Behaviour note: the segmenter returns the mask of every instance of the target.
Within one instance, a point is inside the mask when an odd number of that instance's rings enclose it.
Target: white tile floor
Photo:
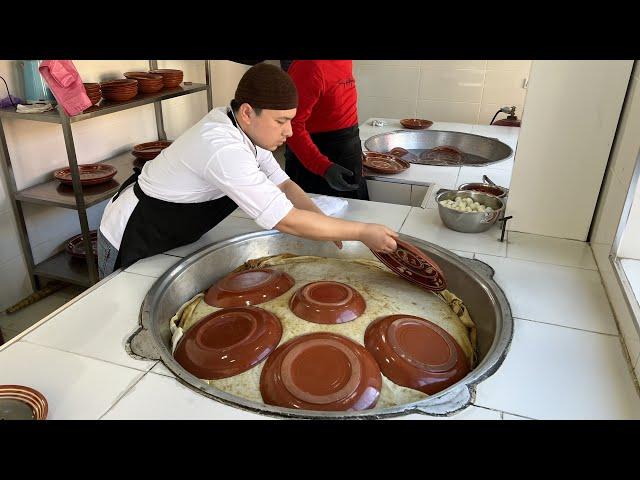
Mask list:
[[[541,263],[545,263],[596,270],[598,269],[590,247],[588,243],[576,241],[529,234],[524,234],[516,232],[509,232],[509,241],[507,247],[507,257],[517,259],[527,260]]]
[[[42,393],[47,400],[49,411],[47,419],[97,419],[144,374],[140,371],[125,367],[48,347],[20,341],[5,349],[0,351],[0,361],[5,368],[0,368],[0,384],[14,384],[27,385]],[[47,368],[32,368],[33,364],[47,366]]]
[[[614,335],[618,334],[614,319],[600,276],[597,271],[486,255],[476,254],[475,258],[488,264],[495,269],[495,280],[501,285],[511,304],[512,312],[515,317],[541,322]]]
[[[10,314],[4,312],[0,313],[0,331],[2,332],[5,342],[16,336],[65,304],[70,300],[84,291],[84,288],[71,285],[53,293],[29,306]]]
[[[154,277],[123,272],[109,280],[98,289],[88,294],[83,301],[73,304],[32,332],[23,337],[23,341],[85,356],[144,371],[149,370],[155,362],[137,360],[128,355],[124,348],[126,341],[137,328],[140,306],[146,294],[156,280]],[[106,337],[115,341],[105,341]]]
[[[539,323],[516,318],[513,341],[510,350],[503,364],[496,373],[478,385],[475,404],[537,419],[600,419],[617,418],[640,419],[640,402],[617,336],[605,335]]]
[[[234,408],[212,400],[186,387],[176,380],[165,376],[151,373],[146,375],[115,404],[109,410],[102,418],[108,420],[135,419],[139,420],[150,419],[180,419],[184,420],[197,419],[233,419],[238,418],[238,410]],[[243,412],[242,419],[264,419],[268,417],[248,412]],[[150,402],[151,397],[154,401]]]

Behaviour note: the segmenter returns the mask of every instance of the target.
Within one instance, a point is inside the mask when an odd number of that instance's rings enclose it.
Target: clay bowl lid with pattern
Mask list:
[[[447,145],[441,145],[425,151],[420,154],[420,159],[428,161],[434,161],[444,165],[461,165],[465,153],[453,146]]]
[[[441,291],[447,288],[447,284],[443,272],[437,263],[418,248],[411,244],[396,238],[397,247],[396,251],[392,253],[372,252],[377,258],[395,273],[411,282],[431,291]]]
[[[408,119],[404,119],[400,120],[401,125],[405,128],[412,129],[427,129],[433,125],[433,121],[422,119],[418,119],[410,118]]]
[[[117,170],[114,166],[101,163],[96,164],[90,164],[78,165],[80,179],[81,185],[93,185],[107,182],[113,178],[116,174]],[[54,172],[54,177],[63,183],[63,184],[72,185],[72,177],[70,167],[67,167]]]
[[[209,305],[223,308],[227,307],[257,305],[269,301],[281,295],[287,291],[294,285],[295,281],[289,274],[275,269],[265,268],[259,268],[228,274],[210,287],[205,294],[204,301]]]
[[[208,315],[189,329],[180,340],[174,353],[174,358],[185,369],[200,379],[218,379],[234,376],[250,369],[264,360],[277,347],[282,335],[282,326],[278,318],[270,312],[257,307],[234,307],[220,310]]]
[[[314,323],[325,324],[338,324],[352,321],[359,317],[366,309],[366,302],[360,293],[349,285],[340,282],[328,281],[317,281],[306,284],[302,287],[291,297],[289,305],[292,312],[300,318]]]
[[[318,332],[296,337],[280,346],[269,356],[261,373],[260,388],[263,400],[266,404],[295,409],[330,411],[355,411],[373,408],[378,400],[382,383],[380,370],[373,356],[361,345],[343,336],[327,332]]]
[[[397,314],[380,318],[370,324],[365,331],[365,346],[375,359],[383,374],[394,383],[432,395],[448,387],[465,377],[469,371],[468,360],[462,349],[451,335],[439,326],[423,318],[410,315]]]
[[[373,171],[379,173],[392,174],[399,173],[409,168],[410,166],[409,162],[390,154],[371,152],[364,153],[362,162],[364,166]]]
[[[83,236],[82,234],[78,234],[68,240],[65,248],[67,253],[73,257],[85,259],[86,257],[86,252],[84,247]],[[97,230],[91,230],[89,233],[90,237],[91,245],[94,256],[98,255],[97,254]]]
[[[46,420],[48,413],[48,404],[46,398],[39,392],[32,388],[20,385],[0,385],[0,420]]]
[[[392,155],[405,161],[410,162],[414,161],[418,159],[417,155],[416,155],[401,147],[395,147],[387,152],[387,154]]]

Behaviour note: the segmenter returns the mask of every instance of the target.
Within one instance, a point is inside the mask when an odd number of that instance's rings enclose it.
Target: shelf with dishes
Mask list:
[[[140,167],[147,161],[151,160],[163,149],[170,145],[171,141],[157,141],[144,143],[134,146],[133,150],[120,153],[99,163],[79,165],[80,181],[82,185],[85,204],[86,209],[109,198],[115,194],[121,185],[133,172],[134,167]],[[70,167],[54,171],[53,178],[42,183],[17,192],[15,196],[16,200],[23,202],[49,205],[72,209],[78,208],[72,182]]]

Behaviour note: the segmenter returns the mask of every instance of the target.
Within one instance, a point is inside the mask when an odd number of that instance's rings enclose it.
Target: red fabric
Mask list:
[[[87,95],[81,78],[71,60],[46,60],[40,64],[39,70],[42,76],[51,90],[57,101],[63,108],[67,115],[72,116],[80,113],[92,105]]]
[[[299,160],[310,171],[322,177],[332,163],[329,158],[321,153],[311,139],[310,134],[333,131],[355,126],[358,122],[357,111],[357,92],[352,70],[352,60],[295,60],[288,69],[289,74],[295,83],[298,90],[299,101],[296,115],[292,122],[293,135],[287,140],[287,144]]]

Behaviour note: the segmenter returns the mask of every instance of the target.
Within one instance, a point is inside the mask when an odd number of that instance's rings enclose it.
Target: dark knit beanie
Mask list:
[[[256,108],[276,110],[287,110],[297,108],[298,102],[298,95],[296,87],[290,76],[279,67],[265,63],[260,63],[250,68],[242,77],[237,87],[235,94],[235,99],[239,104],[247,103]]]

